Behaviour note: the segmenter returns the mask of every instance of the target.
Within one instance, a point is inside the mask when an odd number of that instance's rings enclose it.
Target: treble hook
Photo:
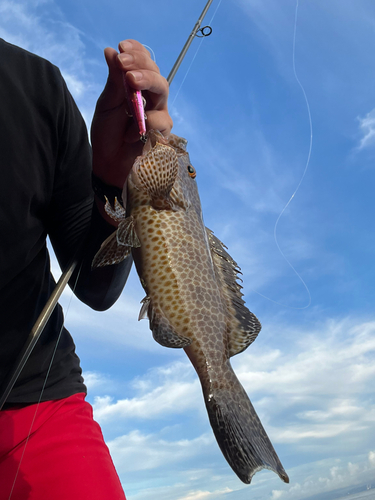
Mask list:
[[[196,36],[201,38],[204,37],[210,36],[212,32],[212,28],[209,26],[205,26],[196,31],[195,37]],[[200,35],[198,34],[199,32],[201,33]],[[208,30],[206,33],[205,30]]]

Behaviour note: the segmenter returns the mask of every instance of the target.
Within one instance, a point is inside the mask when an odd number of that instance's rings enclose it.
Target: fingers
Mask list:
[[[146,100],[146,112],[147,116],[146,125],[147,130],[157,129],[168,137],[173,123],[169,115],[167,103],[169,90],[169,86],[165,78],[161,76],[158,66],[152,60],[149,52],[143,45],[134,40],[125,40],[119,44],[119,54],[114,48],[106,48],[104,52],[109,71],[106,85],[97,103],[94,122],[93,132],[97,130],[101,131],[105,130],[107,135],[110,134],[113,139],[112,143],[131,143],[139,141],[139,133],[136,122],[130,117],[133,113],[126,98],[123,80],[124,76],[131,87],[137,90],[141,90]]]
[[[172,120],[168,113],[167,105],[169,90],[169,85],[165,78],[161,76],[159,68],[151,58],[149,51],[140,43],[134,40],[125,40],[119,44],[119,49],[120,53],[117,57],[118,67],[125,73],[125,77],[130,86],[137,90],[142,90],[143,94],[146,99],[146,107],[147,119],[146,123],[147,129],[157,129],[165,135],[169,135],[173,124]]]
[[[169,86],[165,78],[160,75],[150,71],[143,70],[141,71],[126,73],[126,79],[132,88],[144,91],[143,93],[146,100],[146,111],[150,109],[159,110],[165,109],[167,107],[167,103],[169,91]]]
[[[170,133],[173,126],[173,122],[167,110],[162,111],[151,111],[147,112],[147,120],[146,122],[148,131],[149,130],[153,129],[158,130],[166,137],[168,137]]]
[[[104,54],[108,67],[108,77],[106,85],[101,100],[107,101],[107,108],[113,108],[121,105],[124,101],[123,80],[122,72],[119,70],[118,65],[117,59],[118,55],[117,51],[112,48],[107,48],[104,50]]]
[[[145,47],[145,46],[136,40],[132,39],[126,39],[128,40],[121,41],[119,44],[119,51],[121,52],[125,52],[130,50],[134,50],[146,53],[150,58],[150,53]]]
[[[160,75],[159,68],[151,58],[148,50],[143,47],[140,43],[133,40],[126,40],[119,44],[120,53],[117,58],[120,69],[126,72],[126,78],[130,86],[137,90],[148,91],[150,94],[147,100],[149,109],[164,109],[167,104],[169,90],[169,86],[165,78]]]
[[[119,43],[119,49],[120,53],[118,58],[124,69],[127,71],[134,69],[143,69],[153,71],[157,73],[160,73],[159,69],[155,62],[151,58],[149,51],[138,42],[131,40],[127,40]]]

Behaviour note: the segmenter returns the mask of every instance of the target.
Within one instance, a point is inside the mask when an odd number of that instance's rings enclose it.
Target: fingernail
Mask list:
[[[133,55],[124,53],[122,53],[118,55],[120,61],[123,66],[125,66],[131,64],[134,60],[134,59]]]
[[[133,46],[134,45],[130,42],[128,41],[124,41],[120,43],[120,45],[121,49],[125,51],[127,50],[131,50]]]
[[[142,79],[143,77],[143,76],[142,72],[136,71],[133,71],[129,72],[133,77],[135,81],[138,81]]]

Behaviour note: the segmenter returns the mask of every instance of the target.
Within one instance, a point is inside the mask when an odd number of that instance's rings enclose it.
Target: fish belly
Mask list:
[[[177,333],[187,336],[193,340],[200,342],[221,332],[221,339],[225,334],[225,317],[219,288],[217,283],[204,226],[200,224],[196,211],[191,211],[187,214],[183,211],[158,211],[149,206],[148,210],[136,210],[132,213],[136,221],[136,231],[141,243],[140,248],[134,249],[133,254],[138,273],[154,308],[164,314]]]

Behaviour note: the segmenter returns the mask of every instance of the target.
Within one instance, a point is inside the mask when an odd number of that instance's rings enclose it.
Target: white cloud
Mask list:
[[[182,497],[177,498],[176,500],[197,500],[208,499],[212,498],[215,499],[219,497],[233,491],[229,488],[225,488],[222,490],[212,491],[194,491],[190,492]]]
[[[288,353],[279,349],[266,350],[256,341],[250,349],[232,361],[239,376],[272,439],[278,443],[294,443],[302,448],[307,445],[323,449],[327,446],[332,446],[332,439],[339,437],[347,440],[347,452],[358,453],[372,434],[375,418],[375,406],[367,395],[371,395],[373,391],[375,348],[375,322],[354,323],[348,319],[340,322],[330,321],[319,326],[314,330],[289,332],[287,344],[294,345],[293,352]],[[285,326],[280,330],[276,327],[281,337],[285,331]],[[267,335],[267,331],[260,334]]]
[[[373,426],[375,411],[369,400],[363,398],[364,394],[372,392],[375,323],[368,322],[354,327],[348,320],[339,323],[329,322],[320,328],[324,335],[324,342],[321,341],[322,332],[297,332],[294,337],[302,336],[305,340],[300,340],[296,346],[296,351],[288,355],[279,350],[269,349],[262,353],[255,344],[235,361],[236,371],[254,403],[257,410],[274,440],[281,443],[305,443],[320,439],[323,447],[326,439],[348,435],[365,436]],[[152,406],[151,415],[159,418],[169,412],[176,413],[190,409],[196,411],[198,407],[203,405],[197,380],[178,382],[173,366],[170,366],[170,381],[165,381],[155,388],[151,383],[152,373],[147,381],[141,381],[148,392],[132,399],[120,400],[113,404],[110,400],[96,400],[96,409],[100,418],[113,418],[117,415],[138,416],[147,415]],[[285,417],[276,426],[276,421],[280,412],[289,412],[289,418]],[[302,406],[305,410],[294,412],[294,408]]]
[[[374,451],[370,451],[368,455],[368,460],[371,466],[375,468],[375,453]]]
[[[174,464],[181,461],[185,461],[203,452],[207,447],[212,445],[213,440],[211,436],[207,435],[200,436],[192,440],[184,439],[176,441],[169,441],[161,439],[154,435],[145,435],[136,430],[126,435],[117,438],[107,443],[113,458],[117,465],[117,469],[119,473],[123,472],[153,469],[173,463]]]
[[[47,59],[59,67],[66,81],[70,91],[79,105],[84,111],[84,116],[88,126],[91,119],[96,99],[101,89],[91,83],[94,79],[87,66],[86,48],[82,38],[82,33],[75,27],[67,22],[57,3],[52,0],[25,0],[21,2],[5,0],[0,3],[0,36],[7,41]]]
[[[273,442],[288,448],[304,450],[307,446],[313,450],[319,449],[324,453],[332,453],[340,448],[340,441],[345,441],[348,452],[357,453],[361,451],[366,442],[371,442],[371,430],[374,426],[375,408],[365,395],[373,392],[375,337],[375,321],[355,322],[349,318],[341,321],[330,320],[312,327],[297,330],[285,325],[269,326],[260,334],[260,339],[266,339],[270,332],[275,339],[285,337],[285,345],[294,346],[291,352],[285,351],[281,342],[276,349],[257,341],[244,353],[233,359],[233,364]],[[134,397],[116,398],[101,391],[102,396],[96,396],[94,405],[95,415],[105,430],[112,423],[126,422],[127,426],[132,419],[151,420],[163,429],[164,419],[191,412],[203,415],[205,411],[198,379],[187,361],[159,367],[133,380],[130,386],[135,393]],[[111,328],[117,329],[123,335],[124,318],[134,316],[134,305],[127,313],[120,302],[117,309],[111,310]],[[327,476],[320,476],[325,488],[338,487],[343,473],[331,467],[332,472]],[[351,461],[345,474],[355,479],[363,470]],[[95,383],[106,379],[96,374],[92,379],[91,393],[95,395]],[[375,462],[375,455],[371,451],[367,463]],[[148,445],[151,438],[141,438],[144,447]],[[118,457],[120,444],[126,440],[116,441]],[[337,474],[334,482],[331,474]],[[151,338],[152,345],[159,347]],[[278,487],[274,491],[283,491]]]
[[[272,500],[277,500],[283,496],[285,495],[285,493],[284,491],[276,490],[272,490]]]
[[[288,341],[293,339],[295,348],[293,354],[279,349],[260,352],[256,343],[240,357],[234,358],[238,371],[245,383],[251,383],[252,392],[266,389],[272,393],[279,392],[282,388],[284,394],[300,393],[303,385],[305,390],[315,391],[319,390],[321,394],[338,394],[338,389],[354,394],[366,384],[373,376],[372,359],[375,349],[375,321],[364,322],[359,325],[353,323],[349,318],[338,322],[331,320],[310,329],[299,329],[292,332],[290,326],[287,333]],[[279,332],[280,335],[285,335],[285,326],[268,325],[266,329]],[[337,380],[334,386],[326,383],[327,380]],[[260,335],[268,335],[263,331]]]
[[[361,150],[374,147],[375,145],[375,107],[363,118],[358,117],[359,124],[359,128],[362,136],[358,149]]]
[[[272,490],[271,500],[285,499],[292,500],[301,500],[316,495],[359,484],[365,484],[373,481],[373,470],[369,465],[364,455],[353,457],[351,461],[345,461],[338,459],[327,459],[295,467],[288,471],[291,479],[291,483]],[[257,499],[268,498],[267,496],[256,496]],[[337,498],[342,495],[342,492],[337,492]]]
[[[288,345],[294,344],[294,349],[291,353],[268,347],[263,343],[257,341],[244,353],[232,359],[235,370],[273,440],[278,443],[305,445],[309,443],[324,447],[329,440],[338,436],[346,437],[352,453],[358,452],[366,436],[370,434],[375,422],[375,407],[366,395],[371,395],[373,390],[375,347],[375,322],[354,323],[348,319],[340,322],[329,321],[309,331],[300,330],[288,333]],[[204,405],[198,378],[188,361],[178,361],[149,371],[144,376],[134,379],[130,386],[135,396],[116,399],[110,395],[95,396],[94,409],[96,418],[103,424],[123,419],[150,419],[162,421],[166,416],[185,414],[189,412],[204,412]],[[280,337],[285,330],[284,325],[280,330]]]
[[[114,402],[111,396],[95,397],[93,406],[95,418],[103,425],[108,421],[115,421],[134,418],[151,419],[161,418],[167,415],[198,411],[204,405],[199,382],[190,364],[177,362],[172,364],[165,368],[152,369],[143,379],[135,379],[131,385],[139,393],[133,398],[120,399]]]
[[[358,472],[360,468],[361,467],[357,464],[352,464],[350,461],[348,464],[348,471],[350,475],[355,476]]]
[[[350,400],[341,400],[333,399],[331,402],[329,411],[321,411],[317,410],[305,411],[298,414],[297,415],[299,418],[318,422],[322,422],[336,416],[337,417],[342,416],[355,417],[356,415],[360,415],[363,410],[359,407],[351,404]]]
[[[167,383],[163,386],[155,389],[144,396],[130,399],[119,400],[112,404],[112,398],[106,397],[95,397],[94,406],[95,417],[100,423],[108,419],[116,420],[120,418],[153,418],[170,413],[180,413],[198,406],[195,404],[198,383],[193,383],[189,384],[185,383],[176,382],[174,383]]]
[[[87,387],[89,392],[93,391],[98,392],[107,389],[109,385],[113,385],[109,377],[106,376],[99,373],[87,371],[83,373],[84,382]]]
[[[373,473],[375,465],[375,452],[367,448],[374,438],[375,407],[372,403],[375,348],[375,321],[355,322],[349,318],[342,321],[331,320],[309,329],[289,330],[284,325],[276,327],[273,339],[286,334],[285,345],[294,346],[293,352],[287,352],[283,347],[273,348],[257,341],[244,353],[232,359],[236,370],[283,462],[289,456],[309,450],[311,457],[317,451],[320,456],[336,457],[317,462],[310,461],[305,466],[288,468],[291,485],[280,485],[277,478],[269,472],[257,474],[251,487],[255,499],[270,498],[258,492],[272,491],[273,499],[301,500],[315,494],[367,480]],[[124,421],[131,429],[136,422],[152,421],[153,433],[134,429],[109,441],[116,465],[122,475],[124,484],[128,484],[127,467],[132,471],[152,470],[171,485],[162,492],[166,499],[202,498],[215,499],[224,495],[225,488],[236,489],[239,482],[224,461],[216,445],[207,420],[198,380],[190,364],[186,361],[173,363],[155,368],[136,378],[129,385],[134,397],[120,398],[105,396],[95,398],[95,415],[105,430]],[[204,477],[184,479],[178,474],[172,478],[167,465],[176,462],[181,470],[190,471],[192,457],[196,467],[206,470],[206,477],[213,478],[217,469],[226,471],[226,475],[208,484]],[[165,422],[177,422],[188,415],[198,417],[197,435],[185,436],[183,424],[173,430],[174,441],[166,438],[169,434]],[[140,479],[134,499],[150,500],[155,493],[155,489],[148,491]],[[96,381],[106,380],[100,374],[92,374],[94,394]],[[204,454],[210,452],[210,459]],[[207,427],[202,427],[203,419]],[[180,488],[175,487],[180,480]]]

